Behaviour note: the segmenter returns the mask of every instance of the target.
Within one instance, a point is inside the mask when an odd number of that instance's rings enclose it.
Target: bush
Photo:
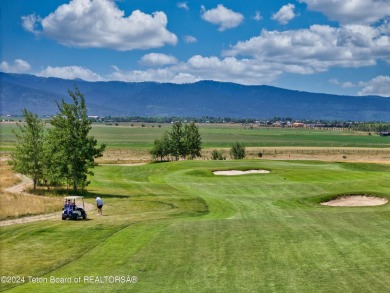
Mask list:
[[[213,150],[211,154],[211,159],[214,160],[226,160],[226,159],[225,155],[224,157],[222,151],[214,150]]]
[[[240,159],[244,159],[246,154],[245,153],[245,146],[237,142],[231,147],[230,152],[231,158],[236,160]]]

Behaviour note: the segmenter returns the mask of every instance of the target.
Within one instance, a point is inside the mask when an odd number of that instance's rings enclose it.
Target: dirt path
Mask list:
[[[59,212],[29,216],[14,219],[4,220],[0,221],[0,226],[7,226],[17,224],[28,223],[37,221],[57,219],[61,220],[61,211],[57,211]],[[21,180],[21,182],[11,187],[4,189],[4,191],[11,193],[17,194],[21,194],[31,196],[36,196],[36,195],[29,193],[25,191],[27,188],[31,187],[33,183],[31,179],[21,174],[16,174]],[[85,203],[85,209],[87,212],[92,210],[96,207],[93,204]]]
[[[21,194],[20,193],[27,195],[33,195],[24,191],[24,190],[33,185],[33,181],[29,178],[24,175],[18,174],[15,175],[22,181],[19,184],[9,187],[3,190],[6,192],[17,194]]]

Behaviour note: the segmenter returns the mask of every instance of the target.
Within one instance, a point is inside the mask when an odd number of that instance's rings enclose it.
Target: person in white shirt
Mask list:
[[[98,210],[98,215],[102,215],[102,211],[103,203],[102,199],[100,197],[96,197],[97,208]]]

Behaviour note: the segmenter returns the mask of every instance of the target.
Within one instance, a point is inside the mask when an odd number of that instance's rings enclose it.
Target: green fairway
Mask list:
[[[2,276],[25,276],[25,284],[0,283],[0,289],[13,292],[250,292],[386,292],[390,287],[390,204],[374,207],[329,207],[318,204],[339,194],[368,194],[390,198],[390,165],[285,161],[185,161],[145,165],[136,167],[114,166],[99,166],[95,172],[86,202],[93,203],[97,193],[105,202],[102,217],[96,215],[96,210],[89,213],[90,220],[76,222],[56,220],[9,226],[0,228],[1,264],[0,268]],[[256,174],[237,176],[215,176],[212,170],[238,170],[261,169],[270,170],[269,174]]]

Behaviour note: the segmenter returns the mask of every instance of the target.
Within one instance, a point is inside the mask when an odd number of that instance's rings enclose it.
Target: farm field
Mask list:
[[[199,130],[202,136],[203,148],[202,155],[204,159],[209,159],[212,149],[221,149],[228,158],[229,156],[229,148],[234,142],[239,142],[247,146],[247,158],[253,159],[258,158],[260,152],[266,159],[315,159],[333,161],[345,161],[345,155],[348,161],[390,162],[390,137],[381,137],[376,134],[370,135],[364,132],[333,130],[305,129],[270,128],[250,127],[239,124],[199,124]],[[150,161],[151,157],[149,153],[155,139],[161,138],[164,132],[170,130],[172,124],[142,123],[119,123],[118,127],[99,124],[94,124],[90,134],[95,136],[100,143],[105,143],[107,147],[103,158],[99,159],[99,163],[125,163]],[[1,155],[7,157],[14,147],[15,139],[12,129],[16,127],[16,123],[2,123],[0,132],[2,144],[0,151]]]
[[[235,161],[184,161],[133,166],[98,166],[88,190],[87,202],[93,204],[95,195],[101,196],[105,202],[103,209],[104,216],[97,216],[95,211],[90,213],[88,221],[69,221],[53,220],[1,227],[0,232],[1,261],[0,274],[10,276],[25,276],[25,284],[0,284],[0,290],[11,292],[283,292],[386,292],[390,287],[390,204],[373,207],[322,207],[321,202],[341,194],[366,194],[390,198],[390,165],[310,161],[274,161],[258,159]],[[215,176],[212,170],[240,170],[259,169],[271,171],[267,174],[254,174],[238,176]],[[104,276],[133,276],[132,282],[112,282],[95,279]]]
[[[203,148],[217,148],[230,147],[232,143],[239,141],[249,147],[332,147],[358,147],[381,148],[390,147],[390,139],[387,137],[381,137],[376,134],[369,135],[368,133],[362,132],[335,130],[305,129],[277,128],[266,128],[254,126],[252,130],[249,126],[244,126],[240,124],[198,124],[203,143]],[[154,140],[160,138],[166,130],[170,130],[172,124],[142,123],[119,123],[118,126],[109,126],[101,124],[93,124],[91,135],[95,136],[99,142],[107,144],[108,149],[124,148],[150,149],[153,145]],[[2,150],[8,149],[12,149],[15,142],[15,136],[11,130],[17,127],[15,123],[0,123],[1,131]]]

